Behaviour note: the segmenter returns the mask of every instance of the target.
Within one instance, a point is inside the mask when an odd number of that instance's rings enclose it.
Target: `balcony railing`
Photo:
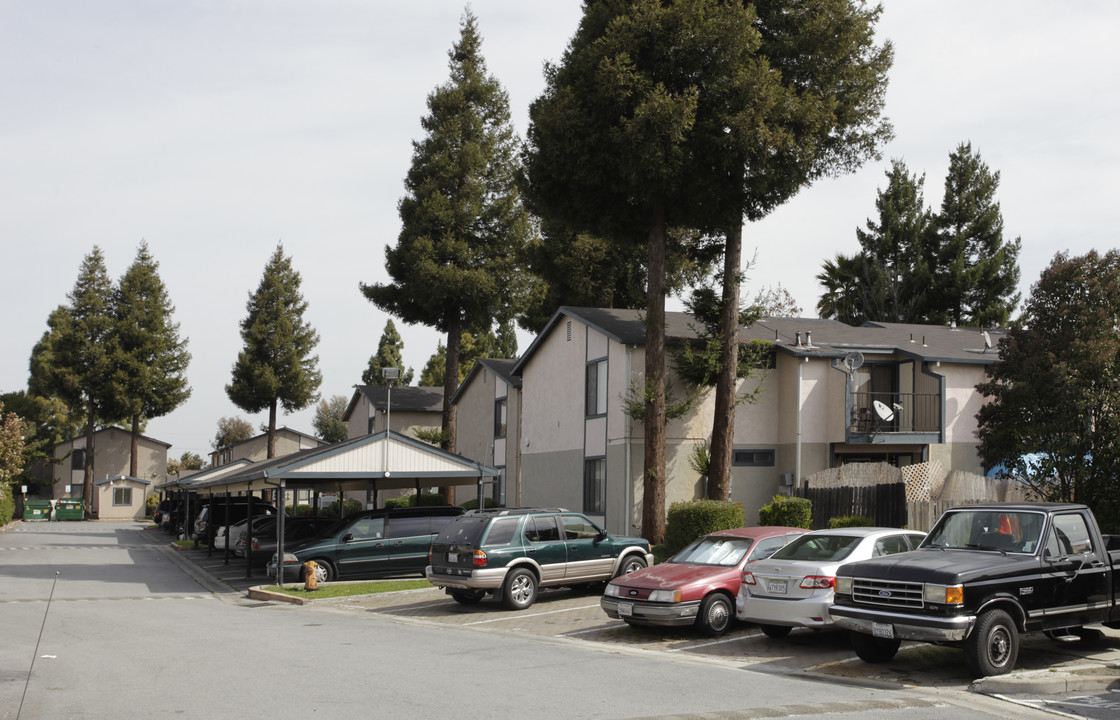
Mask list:
[[[851,412],[849,432],[856,434],[905,433],[936,433],[940,431],[940,415],[941,399],[938,393],[909,393],[853,392],[851,396]],[[876,411],[875,401],[881,403],[889,412],[886,418]]]

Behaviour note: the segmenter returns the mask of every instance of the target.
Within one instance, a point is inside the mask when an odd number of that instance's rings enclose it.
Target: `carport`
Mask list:
[[[379,433],[302,451],[279,458],[254,463],[235,472],[211,478],[201,478],[189,488],[201,496],[230,498],[235,493],[248,495],[251,499],[258,492],[277,490],[279,518],[277,525],[278,552],[283,553],[285,491],[290,490],[310,490],[316,495],[328,491],[338,491],[341,513],[343,493],[349,491],[373,491],[374,503],[380,491],[414,489],[418,494],[422,488],[437,486],[476,487],[480,508],[483,502],[485,486],[501,475],[499,470],[392,431]],[[250,577],[251,569],[248,556],[246,562],[246,577]],[[228,564],[229,548],[225,557]]]

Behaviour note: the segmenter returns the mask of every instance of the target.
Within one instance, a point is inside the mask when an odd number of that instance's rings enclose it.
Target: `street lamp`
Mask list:
[[[383,454],[385,475],[388,476],[389,472],[387,458],[387,453],[390,429],[391,409],[391,390],[392,382],[399,378],[399,368],[395,367],[386,367],[381,369],[381,374],[387,385],[386,420],[385,426],[386,428],[386,435]]]

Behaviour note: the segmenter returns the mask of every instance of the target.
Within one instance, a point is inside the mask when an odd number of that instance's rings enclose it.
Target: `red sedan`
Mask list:
[[[699,538],[665,562],[615,578],[607,586],[600,604],[609,617],[622,619],[630,625],[694,626],[708,636],[720,636],[729,629],[735,617],[735,600],[740,588],[742,569],[747,562],[766,558],[806,530],[801,528],[773,526],[741,528],[721,531]]]

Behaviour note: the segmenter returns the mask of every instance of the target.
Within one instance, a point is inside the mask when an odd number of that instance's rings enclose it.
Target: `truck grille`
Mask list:
[[[922,583],[901,582],[856,578],[853,582],[853,601],[858,604],[869,604],[900,608],[924,608]]]

